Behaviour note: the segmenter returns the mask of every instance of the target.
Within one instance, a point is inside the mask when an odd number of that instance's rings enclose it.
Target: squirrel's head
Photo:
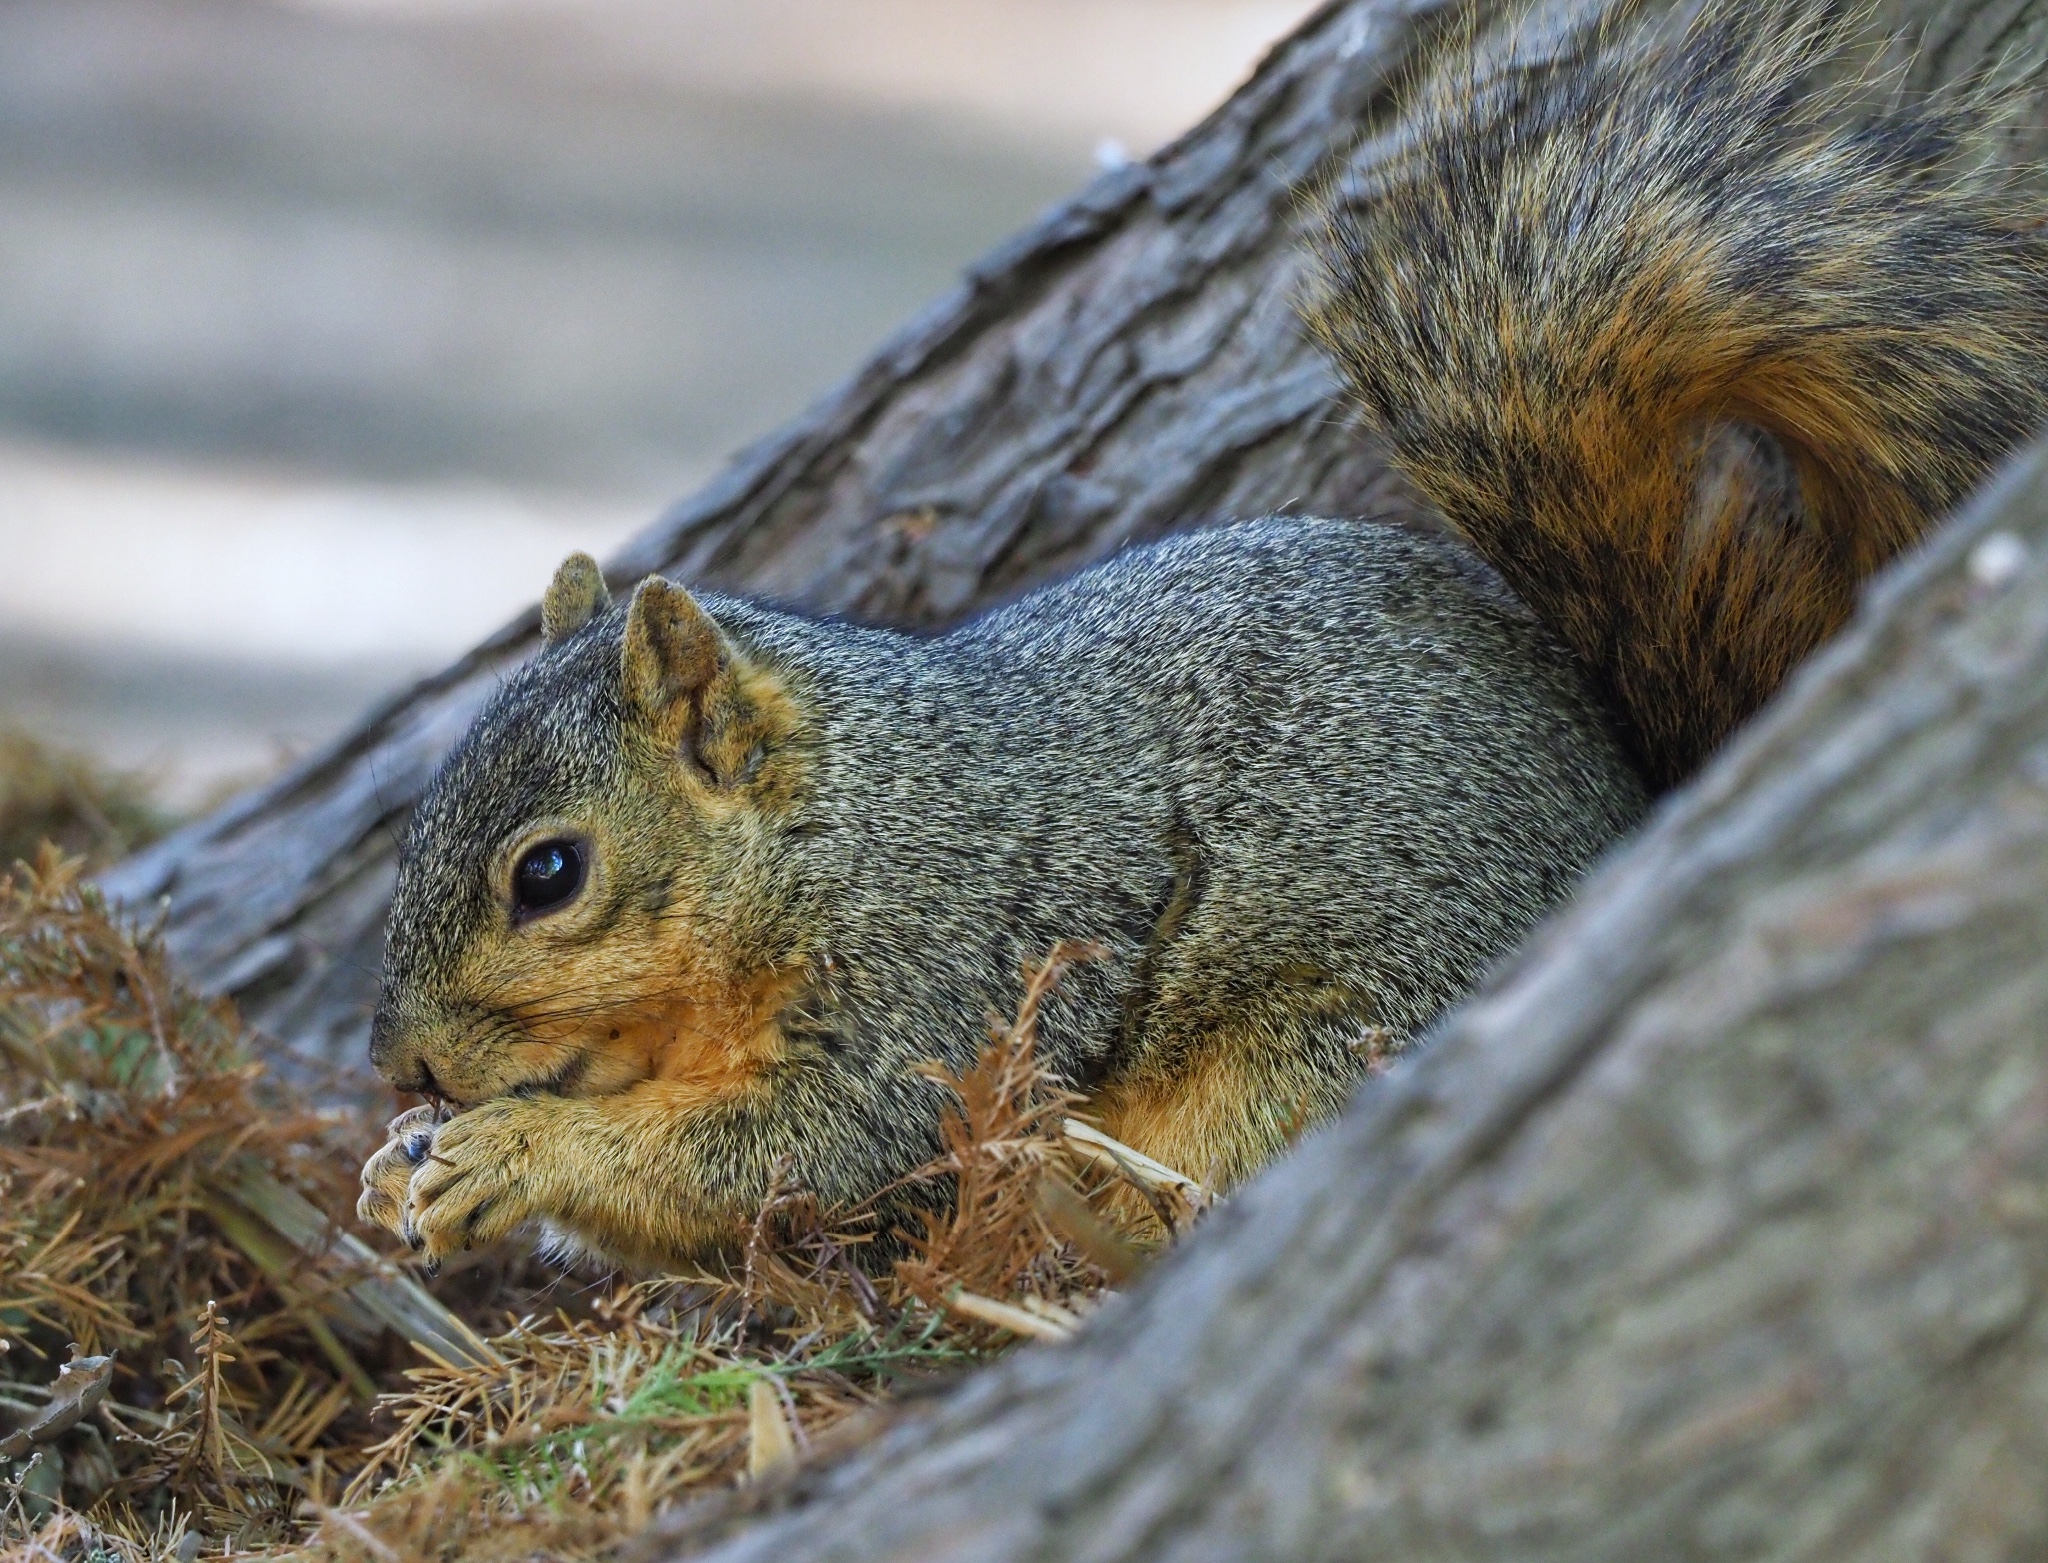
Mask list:
[[[790,1000],[791,843],[811,772],[802,705],[785,675],[745,652],[688,592],[656,576],[642,581],[625,607],[614,606],[593,561],[576,554],[560,568],[543,602],[543,649],[505,683],[448,758],[411,819],[387,930],[383,986],[372,1030],[371,1060],[394,1085],[465,1104],[520,1091],[601,1095],[657,1076],[718,1094],[741,1088],[773,1059],[779,1014]]]

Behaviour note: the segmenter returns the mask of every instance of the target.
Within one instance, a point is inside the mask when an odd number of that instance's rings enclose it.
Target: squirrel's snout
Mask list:
[[[449,1095],[424,1057],[388,1046],[380,1047],[378,1037],[373,1033],[371,1052],[372,1062],[382,1076],[396,1089],[436,1100],[444,1099]]]
[[[414,1030],[402,1022],[381,1004],[372,1021],[369,1052],[373,1067],[393,1086],[403,1091],[432,1095],[441,1095],[432,1069],[408,1034]]]
[[[397,1089],[439,1101],[446,1098],[447,1094],[434,1074],[431,1066],[423,1061],[418,1061],[409,1073],[404,1075],[390,1070],[384,1071],[387,1078]]]
[[[473,1102],[493,1093],[487,1080],[477,1078],[471,1060],[449,1050],[449,1021],[431,1002],[418,1008],[384,1002],[378,1006],[371,1023],[369,1054],[373,1067],[393,1088],[443,1103]]]

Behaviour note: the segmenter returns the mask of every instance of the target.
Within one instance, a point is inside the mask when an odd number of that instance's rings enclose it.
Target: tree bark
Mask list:
[[[1453,1017],[1414,1061],[1363,1087],[1350,1114],[1248,1188],[1131,1295],[1111,1303],[1072,1346],[1028,1349],[890,1428],[857,1454],[769,1492],[686,1513],[646,1542],[639,1560],[703,1555],[723,1563],[889,1560],[1288,1560],[2011,1559],[2048,1555],[2048,566],[2048,447],[2042,447],[1981,507],[1885,584],[1872,607],[1700,781],[1673,800],[1494,988]]]
[[[1416,514],[1374,448],[1347,419],[1331,374],[1293,320],[1305,181],[1397,108],[1400,82],[1446,37],[1463,39],[1463,0],[1333,0],[1276,49],[1246,85],[1202,125],[1149,161],[1106,176],[972,268],[963,282],[807,415],[737,459],[712,486],[668,513],[607,567],[616,586],[651,571],[852,616],[935,627],[1128,544],[1183,525],[1281,512]],[[167,938],[183,972],[206,990],[235,998],[248,1019],[306,1061],[361,1075],[398,834],[433,769],[505,669],[534,646],[538,613],[530,611],[456,665],[399,696],[327,751],[104,876],[110,894],[140,908],[168,897]],[[2041,30],[2037,0],[1896,0],[1925,43],[1905,79],[1908,90],[2035,44]],[[1517,53],[1538,60],[1573,38],[1599,0],[1552,0],[1521,26]]]

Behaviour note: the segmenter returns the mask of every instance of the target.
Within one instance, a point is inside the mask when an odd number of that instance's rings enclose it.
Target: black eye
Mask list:
[[[520,859],[513,873],[513,900],[515,915],[523,919],[554,910],[571,900],[581,888],[585,877],[584,850],[576,841],[557,839],[540,843],[529,849]]]

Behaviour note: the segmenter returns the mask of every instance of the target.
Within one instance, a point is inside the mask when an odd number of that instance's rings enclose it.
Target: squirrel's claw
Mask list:
[[[366,1162],[361,1175],[362,1191],[357,1207],[358,1219],[404,1238],[404,1222],[409,1186],[415,1168],[430,1153],[435,1129],[436,1110],[421,1106],[395,1118],[387,1128],[387,1142]]]
[[[537,1216],[533,1146],[546,1133],[546,1103],[500,1097],[459,1115],[435,1129],[429,1151],[411,1171],[405,1195],[404,1228],[416,1251],[436,1263],[452,1254],[505,1237]]]

